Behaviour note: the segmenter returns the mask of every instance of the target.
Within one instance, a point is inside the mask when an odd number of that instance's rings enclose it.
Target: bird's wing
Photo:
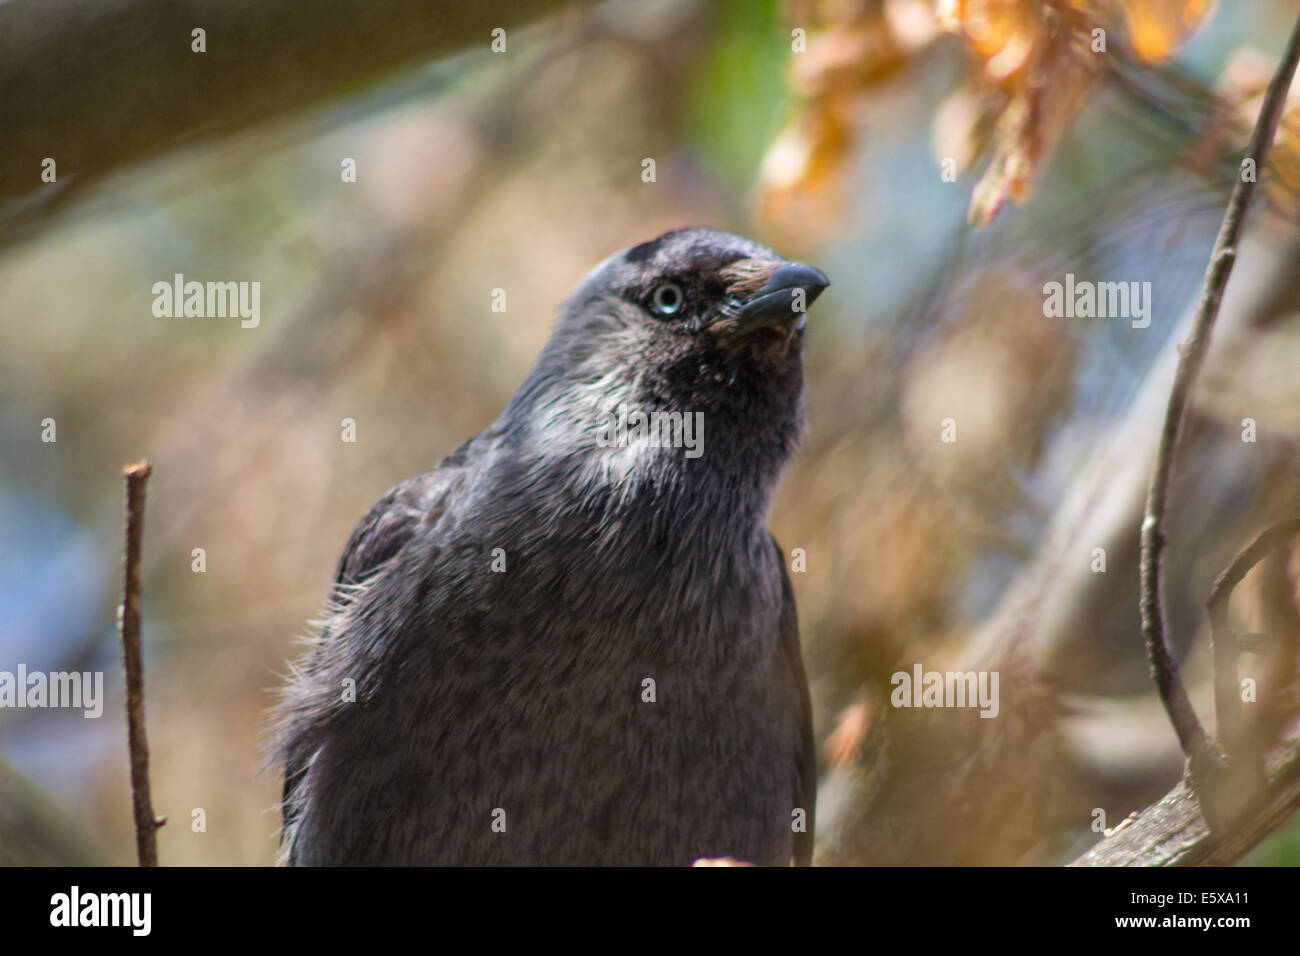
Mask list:
[[[460,446],[433,470],[400,483],[375,502],[354,530],[343,550],[336,570],[336,586],[357,585],[399,552],[423,521],[436,520],[438,513],[445,508],[447,493],[456,483],[464,468],[483,444],[484,436],[476,436]],[[340,593],[335,597],[346,600],[346,593]]]
[[[425,522],[435,521],[462,480],[465,470],[496,434],[490,429],[464,443],[432,471],[409,479],[393,488],[373,504],[354,530],[344,548],[337,567],[331,603],[335,612],[347,605],[355,595],[354,585],[362,584],[399,553]],[[284,766],[282,801],[284,832],[288,832],[297,815],[296,805],[292,799],[295,790],[309,766],[313,747],[281,744],[280,753]],[[312,657],[304,664],[303,675],[310,675],[318,666]],[[327,632],[320,635],[318,647],[337,637]]]
[[[806,811],[806,832],[795,833],[794,860],[796,866],[807,866],[811,863],[815,833],[815,811],[817,780],[816,754],[809,689],[803,665],[796,606],[792,585],[785,564],[784,554],[773,536],[772,541],[781,571],[783,600],[780,622],[782,647],[789,675],[796,687],[799,700],[799,737],[794,770],[799,803]]]

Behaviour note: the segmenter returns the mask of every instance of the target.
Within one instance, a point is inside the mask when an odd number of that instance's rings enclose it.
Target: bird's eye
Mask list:
[[[655,311],[662,315],[667,316],[673,315],[680,311],[685,301],[685,296],[681,287],[675,283],[668,282],[659,285],[654,290],[652,296],[652,305]]]

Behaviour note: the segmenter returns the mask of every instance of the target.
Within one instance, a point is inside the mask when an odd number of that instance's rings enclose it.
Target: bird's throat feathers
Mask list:
[[[620,369],[546,390],[533,401],[523,426],[507,437],[513,460],[527,463],[526,486],[564,488],[564,498],[547,504],[562,511],[600,512],[603,520],[627,522],[628,517],[658,511],[703,524],[764,525],[782,469],[796,448],[802,423],[802,396],[796,392],[796,401],[770,404],[737,395],[724,402],[707,395],[697,402],[675,400],[657,387],[652,373]],[[731,383],[739,393],[745,386]]]

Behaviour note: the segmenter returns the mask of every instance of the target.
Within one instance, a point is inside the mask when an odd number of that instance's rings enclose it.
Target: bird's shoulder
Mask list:
[[[335,579],[338,586],[359,584],[398,554],[421,527],[434,524],[463,485],[467,474],[482,456],[495,438],[495,429],[489,429],[463,443],[431,471],[405,480],[391,489],[374,503],[354,529],[342,552],[336,571]]]

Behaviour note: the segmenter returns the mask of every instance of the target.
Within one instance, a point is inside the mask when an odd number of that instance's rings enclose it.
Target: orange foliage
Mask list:
[[[937,116],[933,136],[940,162],[950,160],[959,172],[991,146],[993,156],[972,193],[968,217],[977,224],[989,224],[1007,201],[1025,201],[1053,149],[1081,109],[1107,64],[1107,23],[1122,18],[1126,45],[1140,62],[1155,63],[1168,59],[1207,17],[1212,0],[939,0],[934,6],[921,0],[806,0],[791,4],[791,24],[807,28],[806,50],[793,53],[790,84],[800,101],[794,115],[770,148],[758,177],[758,214],[768,227],[807,230],[832,223],[844,205],[847,170],[860,133],[856,119],[863,99],[900,73],[944,31],[962,39],[969,53],[969,72]]]

